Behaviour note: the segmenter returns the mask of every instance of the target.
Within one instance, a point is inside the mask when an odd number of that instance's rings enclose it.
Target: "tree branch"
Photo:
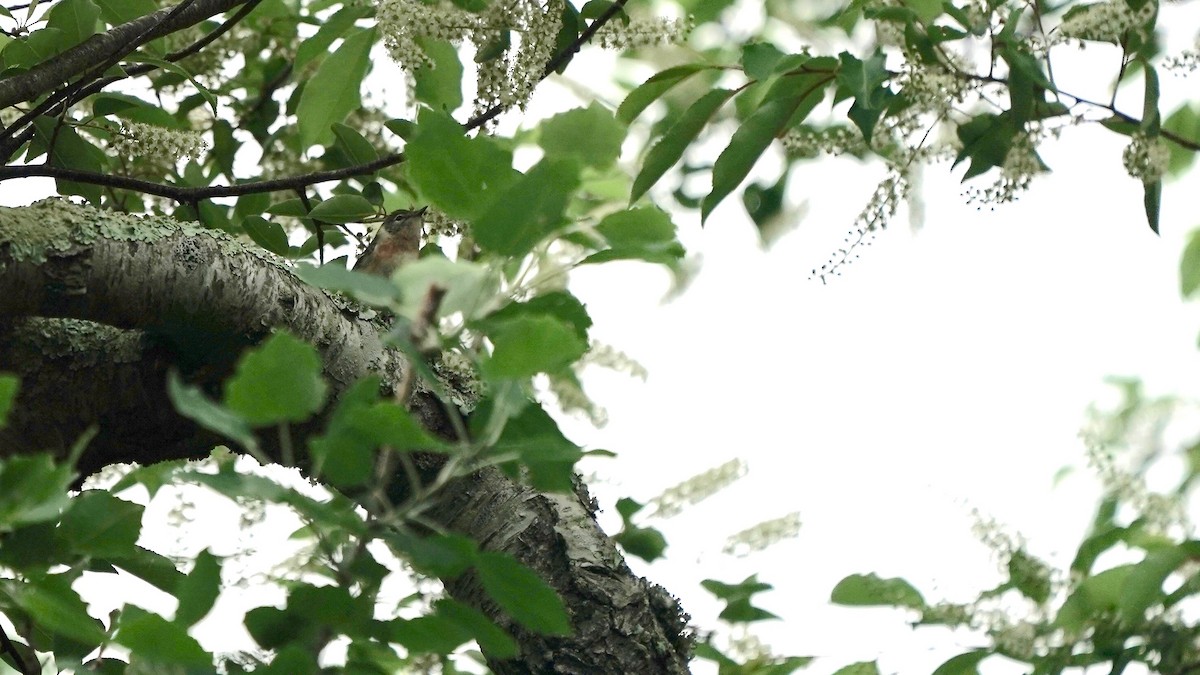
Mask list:
[[[34,67],[26,72],[0,81],[0,109],[37,98],[99,63],[104,63],[134,51],[144,43],[191,26],[212,16],[242,4],[247,0],[185,0],[178,6],[168,7],[113,28],[107,32],[95,35],[82,43]]]
[[[334,170],[318,171],[285,178],[262,181],[255,181],[225,186],[183,187],[164,184],[123,176],[102,174],[69,168],[44,165],[0,166],[0,181],[25,177],[47,177],[84,183],[131,190],[171,199],[181,203],[187,203],[211,198],[300,189],[313,184],[366,175],[404,161],[404,153],[395,153],[380,158],[372,162]]]

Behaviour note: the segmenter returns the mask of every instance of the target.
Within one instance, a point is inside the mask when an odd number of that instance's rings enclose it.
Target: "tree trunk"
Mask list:
[[[0,369],[21,375],[21,391],[8,428],[0,430],[0,457],[48,449],[62,458],[80,433],[94,425],[100,429],[77,466],[85,475],[114,462],[144,463],[205,456],[220,440],[176,413],[165,395],[166,375],[172,368],[213,391],[244,346],[255,343],[275,328],[285,328],[318,349],[334,398],[361,377],[376,373],[390,392],[407,366],[400,354],[383,343],[385,325],[349,301],[302,284],[282,261],[220,233],[164,218],[137,218],[49,200],[21,209],[0,208]],[[444,580],[451,595],[487,614],[521,643],[521,656],[517,660],[488,663],[496,673],[686,673],[690,649],[685,615],[668,592],[634,575],[594,520],[595,506],[581,484],[574,494],[540,494],[491,469],[451,482],[427,514],[437,523],[474,539],[483,550],[508,553],[538,573],[562,597],[574,626],[572,636],[546,637],[522,629],[498,610],[470,575]],[[413,400],[413,414],[434,433],[445,435],[448,427],[441,403],[427,396]],[[292,430],[297,448],[323,424],[319,418]],[[277,458],[274,433],[260,435],[263,450]]]

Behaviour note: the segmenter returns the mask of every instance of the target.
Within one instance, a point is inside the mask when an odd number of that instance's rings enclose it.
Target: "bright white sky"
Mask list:
[[[925,673],[979,640],[949,640],[932,629],[913,635],[899,612],[828,607],[828,594],[839,578],[855,572],[906,577],[932,600],[966,601],[999,581],[995,562],[970,533],[974,508],[1028,536],[1033,552],[1068,564],[1097,499],[1077,435],[1088,403],[1106,397],[1105,375],[1141,375],[1152,392],[1184,392],[1197,375],[1195,312],[1179,300],[1178,267],[1184,233],[1196,225],[1189,179],[1166,189],[1161,239],[1150,232],[1142,214],[1140,186],[1120,166],[1121,142],[1109,134],[1081,131],[1042,153],[1054,172],[1017,203],[987,212],[964,205],[959,184],[940,166],[926,172],[926,224],[914,235],[902,215],[842,276],[824,285],[807,277],[822,262],[869,194],[879,174],[828,161],[807,175],[812,188],[796,190],[810,209],[795,231],[764,252],[731,199],[701,232],[685,226],[689,248],[703,256],[704,269],[686,295],[665,306],[656,303],[666,286],[664,277],[631,268],[622,283],[599,271],[576,286],[596,321],[598,338],[622,347],[650,370],[648,383],[596,378],[596,395],[609,406],[612,423],[588,441],[621,452],[619,460],[592,465],[619,484],[595,488],[605,498],[625,494],[644,500],[693,474],[738,456],[750,462],[750,474],[734,487],[665,524],[672,559],[645,572],[680,595],[695,616],[709,621],[719,609],[696,584],[706,576],[734,583],[755,572],[777,588],[760,603],[785,621],[760,624],[762,633],[784,654],[828,656],[810,672],[831,672],[845,663],[882,657],[882,672]],[[804,521],[799,538],[740,561],[718,553],[725,535],[796,510]],[[1082,469],[1054,488],[1053,475],[1068,464]]]
[[[683,297],[662,305],[668,279],[653,268],[631,264],[579,274],[573,286],[596,320],[595,337],[625,351],[650,369],[647,383],[600,371],[589,373],[588,390],[609,410],[611,423],[600,432],[571,421],[564,425],[577,442],[618,451],[619,459],[591,461],[609,530],[617,528],[612,503],[622,495],[647,500],[665,488],[734,457],[750,462],[749,476],[717,496],[658,526],[669,536],[669,560],[639,570],[680,596],[702,626],[711,626],[719,608],[697,584],[706,577],[734,583],[753,573],[777,588],[758,602],[785,620],[760,624],[757,631],[785,654],[825,656],[807,673],[827,673],[853,661],[880,658],[883,672],[925,673],[979,640],[929,631],[912,633],[899,612],[833,608],[826,601],[836,580],[855,572],[907,577],[930,599],[968,600],[997,581],[995,561],[970,533],[974,508],[1027,536],[1033,552],[1067,564],[1097,497],[1076,435],[1088,403],[1106,396],[1105,375],[1141,375],[1152,392],[1186,392],[1197,376],[1195,311],[1178,300],[1178,264],[1183,238],[1195,221],[1194,177],[1166,187],[1161,238],[1149,232],[1142,215],[1140,186],[1120,168],[1121,140],[1106,132],[1069,129],[1065,141],[1045,147],[1043,157],[1057,172],[1043,178],[1018,203],[987,212],[964,205],[959,183],[941,165],[926,172],[924,226],[914,235],[904,214],[828,286],[807,278],[838,244],[881,175],[852,161],[823,161],[794,175],[795,201],[806,203],[806,216],[769,251],[762,250],[735,197],[727,200],[701,232],[695,213],[678,218],[686,245],[704,260],[702,271]],[[795,510],[803,520],[800,537],[743,560],[719,554],[725,536]],[[1081,468],[1055,487],[1053,475],[1067,465]],[[568,72],[581,81],[590,67],[582,59]],[[1164,77],[1164,91],[1187,88],[1183,80]],[[29,197],[15,198],[8,184],[4,204],[28,203]],[[552,93],[555,110],[572,106]]]

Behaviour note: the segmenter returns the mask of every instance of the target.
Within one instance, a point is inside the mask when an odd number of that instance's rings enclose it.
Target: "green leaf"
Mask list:
[[[994,115],[989,113],[983,113],[957,128],[957,134],[963,146],[955,160],[953,167],[969,158],[971,163],[963,179],[964,181],[981,174],[994,167],[1002,166],[1012,145],[1014,137],[1019,130],[1007,114]]]
[[[488,325],[498,325],[508,320],[521,316],[552,316],[571,326],[579,339],[586,341],[588,337],[588,331],[592,325],[592,320],[582,302],[568,291],[564,290],[542,294],[524,302],[513,302],[490,314],[479,324],[486,331]]]
[[[403,646],[407,650],[414,653],[448,654],[474,637],[468,627],[439,614],[433,614],[410,619],[396,619],[388,622],[388,639]]]
[[[1188,560],[1188,555],[1183,548],[1175,546],[1148,552],[1144,559],[1132,567],[1122,586],[1118,603],[1118,607],[1122,617],[1128,621],[1142,621],[1148,608],[1163,604],[1166,595],[1163,589],[1164,582],[1178,567]]]
[[[436,600],[434,607],[436,614],[469,633],[478,643],[483,651],[499,659],[512,658],[519,654],[518,646],[514,640],[480,611],[448,598]]]
[[[554,116],[542,122],[539,143],[548,158],[573,158],[583,165],[601,169],[608,168],[615,163],[620,154],[626,131],[625,126],[615,120],[612,114],[595,102],[587,108],[577,108]]]
[[[11,456],[0,462],[0,533],[21,525],[56,520],[62,510],[69,505],[68,490],[75,476],[70,466],[56,466],[51,458],[44,454]]]
[[[570,2],[558,3],[561,7],[559,28],[555,36],[555,41],[551,53],[558,55],[567,54],[559,62],[555,69],[556,74],[563,74],[574,57],[577,50],[573,49],[573,45],[586,26],[580,11]],[[629,18],[621,7],[614,18],[628,23]]]
[[[480,215],[474,224],[473,233],[476,243],[483,249],[508,257],[520,257],[527,253],[541,241],[566,224],[564,211],[579,183],[579,167],[573,160],[545,157],[514,183]]]
[[[313,207],[308,216],[315,220],[340,224],[360,221],[376,214],[374,206],[361,195],[337,194]]]
[[[485,136],[466,138],[462,126],[445,113],[424,109],[420,113],[418,124],[405,147],[409,178],[425,200],[450,217],[471,220],[477,218],[509,186],[521,177],[511,166],[513,157],[494,140]],[[522,210],[513,208],[511,203],[501,203],[501,208],[510,211],[515,218]]]
[[[280,225],[257,215],[245,217],[241,222],[241,227],[253,241],[265,249],[280,256],[286,256],[289,252],[289,245],[287,235]]]
[[[615,542],[623,548],[627,554],[635,556],[649,562],[653,561],[664,556],[667,542],[663,534],[655,528],[644,528],[627,524],[614,538]]]
[[[573,326],[550,316],[520,317],[500,323],[488,335],[494,346],[493,354],[484,363],[484,371],[489,377],[515,379],[529,377],[542,372],[554,372],[574,362],[586,352],[588,344],[578,337]]]
[[[346,269],[339,265],[331,264],[319,267],[303,263],[294,268],[296,275],[308,284],[319,288],[347,293],[361,302],[377,306],[390,306],[397,296],[397,287],[387,279]]]
[[[508,419],[499,437],[492,444],[492,452],[500,456],[511,455],[517,457],[516,461],[503,464],[502,468],[517,480],[526,479],[538,491],[568,493],[574,488],[573,480],[575,464],[583,455],[581,449],[565,437],[552,417],[540,405],[530,404]],[[494,408],[484,405],[476,410],[482,414],[490,414]]]
[[[235,374],[225,383],[225,405],[252,425],[263,426],[287,421],[296,422],[305,420],[322,407],[328,387],[321,375],[321,362],[314,348],[286,332],[276,332],[260,346],[249,350],[240,358]]]
[[[180,601],[175,614],[175,623],[189,628],[206,615],[214,605],[221,589],[221,560],[205,549],[196,556],[193,568],[189,574],[180,580],[174,594]]]
[[[106,557],[105,561],[134,575],[167,593],[177,594],[180,582],[186,578],[179,572],[171,560],[161,555],[140,547],[135,547],[132,551],[125,555],[117,557]],[[165,463],[154,466],[156,468]]]
[[[942,664],[934,671],[931,675],[979,675],[977,666],[982,661],[993,654],[989,650],[975,650],[954,656]]]
[[[200,388],[185,384],[176,371],[171,371],[168,375],[167,389],[169,398],[177,411],[183,416],[194,421],[200,426],[235,441],[252,453],[258,451],[258,443],[245,419],[233,411],[209,399]]]
[[[414,81],[414,92],[417,99],[426,103],[432,108],[450,112],[460,107],[463,102],[462,85],[463,67],[459,59],[457,49],[449,42],[418,36],[415,41],[432,61],[433,65],[423,65],[415,69],[412,74]]]
[[[842,605],[857,606],[890,606],[920,609],[925,607],[925,603],[919,592],[905,580],[900,578],[883,579],[873,574],[865,575],[850,575],[839,582],[832,591],[831,602]]]
[[[1183,104],[1162,123],[1162,129],[1170,132],[1174,135],[1191,141],[1195,143],[1200,143],[1200,108],[1189,104]],[[1189,168],[1195,160],[1196,152],[1175,142],[1169,138],[1166,138],[1170,155],[1168,165],[1167,174],[1176,178]]]
[[[764,80],[771,76],[776,66],[784,55],[777,47],[769,43],[756,42],[745,44],[742,48],[741,64],[747,77],[758,80]]]
[[[153,0],[95,0],[100,9],[100,16],[108,24],[114,26],[122,24],[157,11],[161,7]]]
[[[301,145],[306,148],[316,144],[325,145],[332,141],[331,125],[336,122],[342,122],[349,113],[360,105],[360,87],[370,62],[369,53],[375,41],[376,28],[355,30],[345,38],[340,46],[321,63],[313,77],[305,85],[296,111]]]
[[[1156,69],[1148,63],[1141,61],[1145,80],[1144,87],[1144,100],[1141,129],[1147,136],[1153,138],[1158,136],[1161,128],[1161,118],[1158,106],[1160,87]]]
[[[461,311],[467,320],[476,319],[492,311],[500,300],[497,272],[480,263],[464,260],[451,261],[440,256],[429,256],[403,266],[393,274],[393,281],[401,289],[402,303],[397,309],[402,316],[415,318],[424,304],[428,289],[432,286],[437,286],[447,291],[439,307],[438,317],[447,317]]]
[[[735,623],[745,623],[778,618],[777,616],[752,604],[753,595],[771,590],[774,586],[757,580],[757,575],[751,575],[738,584],[729,584],[711,579],[701,581],[701,586],[726,603],[726,606],[718,617]]]
[[[369,406],[356,406],[346,409],[329,428],[324,436],[310,441],[313,459],[319,473],[339,487],[357,486],[369,482],[375,463],[375,450],[386,446],[388,452],[431,451],[444,448],[444,443],[428,435],[405,408],[390,402],[379,402]]]
[[[860,662],[848,665],[837,670],[833,675],[879,675],[879,671],[876,662],[873,661],[869,662]]]
[[[669,262],[680,259],[685,251],[676,237],[676,228],[669,215],[655,206],[633,208],[608,214],[597,226],[597,232],[603,236],[612,248],[590,257],[584,262],[588,263],[614,259],[641,259],[651,262]]]
[[[72,127],[68,125],[58,126],[56,118],[40,117],[34,121],[38,141],[48,147],[53,139],[54,151],[50,163],[55,166],[103,174],[108,161],[103,151],[85,139]],[[78,195],[94,203],[99,203],[102,193],[102,187],[95,185],[75,182],[56,178],[56,187],[61,195]]]
[[[8,416],[11,411],[19,389],[19,378],[15,375],[4,373],[0,373],[0,428],[4,428],[7,424]]]
[[[489,595],[518,622],[531,630],[548,635],[567,635],[571,633],[570,621],[565,608],[556,592],[545,583],[539,576],[507,554],[491,552],[481,552],[478,557],[476,568],[481,583]]]
[[[174,73],[189,81],[196,89],[198,93],[210,107],[214,115],[219,119],[218,103],[214,94],[194,77],[190,72],[177,63],[139,54],[128,55],[128,60],[132,62],[152,64],[163,70]]]
[[[848,52],[844,52],[839,56],[840,62],[837,79],[839,85],[856,99],[849,112],[848,116],[862,132],[864,139],[870,142],[875,124],[895,95],[882,84],[891,76],[885,67],[885,58],[882,52],[877,51],[865,61],[859,59]]]
[[[211,667],[213,659],[187,631],[184,626],[170,622],[160,616],[142,611],[135,607],[125,607],[114,640],[131,650],[138,658],[164,665],[175,664],[197,668]]]
[[[1095,616],[1116,610],[1119,605],[1126,581],[1134,570],[1134,565],[1122,565],[1105,571],[1084,579],[1062,605],[1053,623],[1067,630],[1077,630],[1088,624]]]
[[[705,64],[692,63],[673,67],[662,71],[652,76],[632,91],[618,107],[616,116],[619,121],[628,124],[638,117],[646,108],[665,93],[686,79],[695,74],[713,67]]]
[[[833,78],[827,73],[806,73],[780,78],[778,88],[779,98],[770,98],[773,94],[769,92],[764,102],[741,126],[734,134],[729,144],[713,164],[713,190],[703,199],[701,209],[703,223],[711,215],[716,206],[744,180],[758,159],[776,137],[793,124],[799,123],[824,97],[825,88]]]
[[[323,21],[314,35],[300,41],[297,49],[293,68],[294,72],[303,72],[304,66],[310,61],[319,56],[324,56],[333,42],[344,35],[354,24],[357,19],[362,18],[368,13],[365,7],[347,4]]]
[[[443,534],[419,537],[410,533],[390,529],[383,536],[393,548],[397,551],[418,571],[422,573],[443,578],[455,578],[467,570],[476,561],[477,547],[474,541],[465,536],[453,534]]]
[[[83,601],[71,587],[73,577],[61,574],[28,578],[20,582],[6,581],[2,587],[21,609],[25,610],[36,624],[77,641],[94,646],[105,640],[105,634],[100,622],[89,615]]]
[[[289,216],[304,219],[308,219],[308,212],[302,200],[298,198],[293,198],[270,205],[265,211],[268,215],[276,215]]]
[[[929,24],[943,13],[943,9],[942,0],[904,0],[904,5],[914,10],[919,20],[925,24]]]
[[[723,89],[714,89],[693,103],[665,133],[655,143],[648,152],[641,170],[634,181],[630,198],[631,205],[642,197],[671,167],[675,165],[715,113],[735,93],[731,90]]]
[[[334,123],[331,127],[336,139],[335,146],[343,151],[353,164],[360,165],[366,164],[377,160],[379,156],[375,148],[356,130],[342,123]]]
[[[79,44],[96,33],[97,21],[101,13],[100,7],[91,0],[62,0],[54,5],[48,14],[46,27],[61,30],[66,40],[66,47]]]
[[[1144,183],[1144,207],[1149,227],[1155,234],[1159,234],[1159,223],[1161,203],[1162,181],[1158,180],[1151,183]]]
[[[106,491],[87,490],[75,497],[62,517],[59,528],[62,535],[68,540],[75,551],[88,555],[121,557],[132,555],[141,530],[143,506],[119,499]]]
[[[1200,286],[1200,228],[1191,232],[1181,260],[1180,271],[1181,294],[1184,300],[1194,295]]]

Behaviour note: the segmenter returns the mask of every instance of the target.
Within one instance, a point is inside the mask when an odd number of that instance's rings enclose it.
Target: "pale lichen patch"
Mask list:
[[[67,251],[74,245],[88,245],[99,239],[135,242],[154,242],[178,234],[207,236],[220,242],[224,253],[246,253],[251,251],[225,232],[209,229],[195,223],[181,222],[167,216],[155,215],[136,215],[98,209],[88,205],[75,204],[60,198],[49,198],[24,207],[0,207],[0,245],[7,245],[11,256],[17,260],[40,262],[45,260],[48,251]]]

